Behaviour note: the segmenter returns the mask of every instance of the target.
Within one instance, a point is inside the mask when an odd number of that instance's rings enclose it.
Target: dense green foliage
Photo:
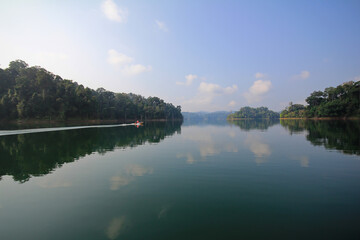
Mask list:
[[[300,104],[294,104],[291,102],[290,102],[288,107],[286,107],[286,109],[281,112],[280,117],[283,118],[302,118],[306,117],[305,112],[306,114],[306,108],[304,105]]]
[[[292,120],[294,119],[281,119],[280,123],[284,127],[292,134],[307,132],[306,139],[316,146],[323,146],[328,149],[335,149],[340,151],[346,154],[353,154],[360,155],[360,148],[359,150],[360,142],[360,121],[347,121],[341,120],[333,121],[306,120],[300,119]]]
[[[103,153],[108,151],[112,151],[116,148],[132,148],[147,143],[158,143],[165,139],[165,138],[181,131],[181,121],[170,121],[168,122],[153,122],[145,123],[145,127],[137,128],[133,126],[105,128],[98,128],[80,129],[64,131],[56,131],[32,134],[26,134],[3,136],[0,139],[0,178],[5,175],[11,175],[17,181],[24,182],[28,180],[33,176],[39,176],[49,174],[66,163],[70,163],[94,152]]]
[[[354,82],[350,81],[336,87],[337,88],[332,87],[326,88],[324,92],[320,91],[314,91],[305,101],[309,104],[306,107],[300,104],[294,104],[290,103],[289,107],[281,112],[281,118],[290,118],[294,117],[301,118],[308,117],[306,118],[319,117],[360,117],[360,81]]]
[[[279,118],[279,113],[277,113],[268,109],[267,107],[263,107],[253,108],[246,106],[247,107],[243,107],[238,111],[232,114],[228,115],[228,119],[247,118],[253,119],[268,118],[268,119]]]
[[[44,119],[60,119],[65,120],[70,118],[93,119],[116,119],[120,120],[133,119],[182,119],[181,110],[180,106],[176,107],[169,103],[166,103],[157,97],[150,97],[146,98],[137,94],[114,93],[101,88],[93,90],[70,80],[64,80],[59,76],[55,75],[40,67],[30,67],[23,61],[18,60],[10,62],[8,69],[0,69],[0,120],[23,119],[35,118]]]

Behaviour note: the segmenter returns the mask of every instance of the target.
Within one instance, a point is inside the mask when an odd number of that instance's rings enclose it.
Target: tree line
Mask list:
[[[350,82],[346,82],[336,87],[329,87],[322,91],[314,91],[310,96],[306,98],[307,106],[300,104],[293,104],[291,101],[287,108],[281,112],[280,117],[283,118],[299,118],[334,117],[360,117],[360,81],[355,82],[351,81]]]
[[[52,73],[43,68],[37,66],[29,67],[27,63],[21,60],[11,61],[8,68],[4,69],[0,69],[0,120],[33,119],[54,119],[58,120],[79,119],[106,119],[127,120],[140,119],[144,120],[149,119],[182,119],[181,107],[168,103],[157,97],[150,97],[146,98],[140,95],[129,93],[115,93],[101,88],[94,90],[77,83],[71,80],[63,79],[59,76]]]
[[[227,119],[231,120],[232,119],[258,119],[265,118],[270,119],[279,118],[279,113],[270,110],[266,107],[264,107],[252,108],[248,106],[244,107],[243,106],[240,110],[228,115]]]

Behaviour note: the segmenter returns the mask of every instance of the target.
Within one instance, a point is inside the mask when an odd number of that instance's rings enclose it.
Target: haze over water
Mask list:
[[[360,221],[360,125],[358,121],[310,121],[290,120],[284,121],[250,121],[203,123],[151,123],[139,128],[129,126],[86,128],[15,134],[0,137],[0,239],[224,239],[358,239],[360,235],[359,225]]]

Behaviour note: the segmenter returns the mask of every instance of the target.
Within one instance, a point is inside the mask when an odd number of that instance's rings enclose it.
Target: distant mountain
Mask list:
[[[184,120],[226,120],[227,116],[233,112],[228,111],[224,111],[208,112],[200,111],[202,112],[182,112],[182,114],[184,118]]]

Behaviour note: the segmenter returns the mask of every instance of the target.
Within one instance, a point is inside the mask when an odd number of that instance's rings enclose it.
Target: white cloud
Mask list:
[[[257,102],[261,100],[264,94],[266,94],[270,89],[272,85],[270,80],[256,80],[253,84],[249,89],[248,92],[244,93],[244,96],[250,104],[252,102]]]
[[[126,66],[122,69],[122,73],[125,75],[132,76],[140,74],[144,72],[148,72],[152,70],[152,68],[149,64],[149,66],[145,66],[140,64],[136,64],[132,65],[128,65]]]
[[[299,74],[298,75],[294,75],[293,78],[293,79],[297,80],[295,79],[306,79],[310,77],[310,72],[305,70],[303,71]]]
[[[186,76],[185,77],[186,81],[184,82],[176,82],[177,85],[181,85],[190,86],[193,82],[194,80],[198,78],[198,76],[196,75],[190,74]]]
[[[155,20],[156,24],[158,28],[159,29],[165,32],[168,32],[168,29],[165,23],[158,20]]]
[[[121,65],[128,64],[134,61],[134,59],[122,53],[120,53],[113,49],[110,49],[108,52],[108,63],[112,64],[113,65]]]
[[[113,0],[105,0],[102,4],[102,10],[108,19],[114,21],[122,23],[127,21],[128,11],[125,9],[119,8]]]
[[[231,107],[234,107],[236,104],[236,102],[234,101],[230,101],[228,105]]]
[[[108,50],[108,56],[107,60],[109,64],[116,66],[120,66],[121,67],[121,71],[124,75],[131,76],[137,75],[142,73],[144,72],[148,72],[152,70],[152,69],[151,65],[145,66],[141,64],[130,64],[134,62],[134,58],[128,56],[122,53],[120,53],[113,49]]]
[[[267,80],[256,80],[252,86],[250,87],[249,92],[252,94],[257,95],[261,95],[269,91],[269,90],[271,86],[271,81]]]
[[[256,73],[255,74],[255,78],[258,78],[256,79],[261,78],[265,78],[266,76],[266,74],[258,72]]]
[[[238,89],[237,85],[233,85],[228,87],[221,87],[220,85],[212,83],[202,82],[201,82],[197,90],[197,94],[192,98],[185,101],[184,101],[182,105],[187,106],[193,109],[197,109],[202,110],[212,108],[210,109],[220,108],[216,106],[213,103],[214,98],[218,98],[228,96],[236,92]],[[223,106],[221,106],[222,110]]]
[[[196,79],[197,77],[197,75],[190,74],[186,76],[185,77],[188,83],[189,81],[191,85],[192,81]]]
[[[300,76],[302,79],[306,79],[309,78],[310,74],[310,72],[308,71],[302,71],[300,75]]]
[[[222,88],[222,87],[216,84],[211,83],[201,82],[198,89],[200,93],[211,94],[218,95],[227,94],[231,94],[237,91],[237,89],[238,89],[236,85],[232,85],[231,87]]]

